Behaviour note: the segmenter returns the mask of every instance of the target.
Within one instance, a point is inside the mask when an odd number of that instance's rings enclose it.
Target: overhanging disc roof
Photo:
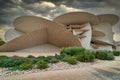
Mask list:
[[[81,24],[89,22],[91,25],[95,25],[99,23],[99,20],[97,16],[93,14],[86,12],[69,12],[71,13],[67,13],[59,16],[54,19],[53,21],[61,23],[65,25],[72,24]]]
[[[21,31],[22,32],[26,32],[24,33],[30,32],[44,28],[46,28],[50,23],[53,24],[55,23],[53,22],[52,22],[46,19],[40,17],[32,16],[23,16],[16,18],[14,21],[14,25],[15,29]]]
[[[100,15],[97,15],[98,19],[99,17],[100,23],[104,23],[107,22],[111,24],[111,25],[115,25],[119,20],[119,16],[112,14],[104,14]]]
[[[92,36],[95,37],[104,37],[105,35],[103,32],[99,31],[92,31]]]

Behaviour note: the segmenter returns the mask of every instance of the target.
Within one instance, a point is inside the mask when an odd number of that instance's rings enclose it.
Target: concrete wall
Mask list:
[[[48,26],[49,24],[48,25],[49,21],[49,20],[39,17],[33,16],[20,16],[22,17],[18,17],[18,18],[14,20],[14,26],[16,30],[27,33],[28,32],[30,32],[41,29]]]
[[[0,50],[1,52],[5,52],[9,51],[10,52],[20,50],[22,49],[31,47],[43,44],[48,42],[47,39],[47,33],[46,29],[43,29],[29,33],[23,35],[17,38],[12,40],[5,44],[1,46],[0,45]]]
[[[22,35],[23,33],[14,29],[10,29],[6,32],[5,33],[4,37],[5,41],[6,42],[10,41]]]
[[[74,46],[81,46],[81,44],[77,38],[78,37],[76,37],[63,26],[60,26],[60,27],[55,24],[50,25],[53,27],[49,27],[47,28],[48,34],[48,39],[49,43],[50,43],[59,47],[63,47]]]
[[[0,45],[0,50],[1,52],[5,52],[9,51],[10,52],[19,50],[31,47],[38,46],[42,44],[44,44],[49,43],[58,47],[62,47],[75,46],[81,46],[81,44],[77,38],[71,33],[68,31],[67,30],[64,26],[61,25],[63,24],[58,24],[51,21],[45,23],[43,24],[47,24],[44,26],[46,27],[42,26],[43,28],[37,30],[32,32],[27,32],[29,33],[24,34],[19,37],[16,38],[1,46]]]
[[[80,30],[84,29],[88,29],[88,31],[86,31],[83,35],[87,37],[81,39],[80,41],[82,45],[82,47],[87,48],[85,49],[90,49],[90,46],[92,35],[91,25],[89,23],[85,23],[87,24],[83,24],[86,26],[84,27]]]
[[[100,31],[104,33],[106,35],[103,37],[95,37],[95,39],[99,40],[110,43],[112,44],[113,42],[113,37],[112,26],[108,23],[101,23],[101,24],[94,26],[93,26],[96,31]]]
[[[116,50],[119,50],[120,52],[120,46],[118,46],[117,45]]]

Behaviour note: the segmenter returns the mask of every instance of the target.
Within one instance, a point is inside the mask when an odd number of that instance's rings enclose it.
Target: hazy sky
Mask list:
[[[120,0],[0,0],[0,29],[4,29],[5,31],[6,27],[11,26],[12,28],[13,21],[16,17],[24,15],[31,15],[43,17],[49,19],[53,19],[57,16],[64,13],[75,11],[83,11],[90,12],[96,14],[102,14],[104,13],[115,14],[119,16],[120,16]],[[120,23],[118,23],[114,28],[114,32],[116,32],[119,36],[117,35],[119,37],[118,40],[120,40],[120,27]]]

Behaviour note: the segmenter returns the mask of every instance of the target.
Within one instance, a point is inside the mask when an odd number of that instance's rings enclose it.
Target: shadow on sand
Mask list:
[[[94,68],[96,72],[93,72],[92,74],[101,80],[120,80],[120,68],[112,68],[114,67],[110,68],[115,71],[114,72],[100,69],[96,68]]]

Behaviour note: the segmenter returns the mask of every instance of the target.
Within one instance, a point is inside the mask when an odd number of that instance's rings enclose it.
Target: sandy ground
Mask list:
[[[44,44],[44,45],[33,47],[21,50],[14,52],[0,52],[0,56],[1,55],[11,56],[9,57],[13,56],[17,55],[15,56],[27,57],[28,55],[32,55],[36,57],[41,56],[46,56],[58,54],[60,53],[60,49],[58,47],[48,44]]]
[[[52,71],[40,72],[28,74],[19,75],[6,77],[5,78],[1,78],[0,80],[120,80],[120,57],[117,57],[116,60],[112,61],[102,62],[104,63],[97,64],[82,68],[71,69],[63,70]]]
[[[38,52],[38,53],[33,52],[35,53],[22,52],[16,52],[18,53],[14,52],[0,52],[0,56],[5,55],[10,57],[14,56],[27,57],[28,55],[32,55],[36,57],[41,56],[51,56],[56,54],[60,54],[58,53],[42,53]]]

